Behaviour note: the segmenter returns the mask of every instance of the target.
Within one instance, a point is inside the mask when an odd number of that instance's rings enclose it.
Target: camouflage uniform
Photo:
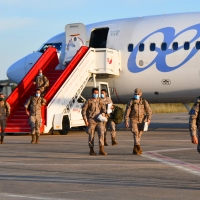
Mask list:
[[[197,97],[192,108],[191,109],[189,113],[190,117],[189,118],[189,126],[190,134],[191,138],[192,136],[196,136],[197,133],[198,135],[198,141],[197,150],[200,154],[200,111],[199,113],[200,109],[200,96],[198,97]],[[198,123],[198,128],[197,126]]]
[[[44,95],[46,89],[49,85],[49,81],[46,76],[42,75],[43,76],[38,75],[35,79],[34,82],[36,82],[36,87],[41,90],[41,94]],[[44,89],[41,88],[44,87]]]
[[[115,127],[115,123],[113,121],[109,120],[107,121],[109,122],[104,122],[105,128],[104,137],[106,138],[107,133],[107,129],[109,129],[110,127],[111,131],[111,136],[114,137],[116,136]],[[102,99],[107,109],[107,105],[111,103],[113,103],[111,99],[112,98],[107,97]],[[109,118],[109,115],[108,116]]]
[[[104,127],[103,122],[101,122],[97,121],[97,118],[100,113],[106,113],[106,109],[102,99],[99,98],[95,99],[91,98],[87,100],[82,109],[82,115],[84,120],[88,121],[89,125],[87,128],[87,132],[89,135],[88,139],[89,147],[94,147],[94,138],[95,130],[97,131],[99,139],[99,146],[104,146]]]
[[[4,132],[6,125],[6,120],[7,118],[10,114],[10,107],[9,103],[5,102],[6,101],[1,101],[0,104],[0,120],[1,132],[1,136],[4,137]]]
[[[125,122],[129,122],[128,121],[130,117],[131,129],[131,130],[133,134],[134,141],[134,145],[140,145],[140,141],[144,126],[144,121],[149,120],[147,119],[151,120],[152,114],[151,108],[150,107],[147,101],[141,98],[140,102],[138,104],[136,100],[132,99],[127,105],[125,113]]]
[[[24,106],[28,109],[29,108],[30,115],[29,120],[29,121],[31,128],[31,133],[32,135],[36,135],[38,138],[40,135],[40,130],[42,117],[41,119],[41,108],[43,103],[46,103],[46,101],[45,99],[41,97],[38,98],[34,96],[32,97],[30,97],[27,101]]]

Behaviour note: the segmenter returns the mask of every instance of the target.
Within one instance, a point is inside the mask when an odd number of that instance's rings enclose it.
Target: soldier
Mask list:
[[[27,101],[24,106],[25,106],[26,113],[29,117],[29,121],[31,128],[32,139],[31,144],[34,144],[36,138],[36,143],[39,144],[40,129],[41,125],[41,119],[42,121],[41,114],[41,108],[44,104],[45,106],[46,101],[45,99],[41,97],[41,93],[40,89],[38,89],[36,90],[36,94],[35,96],[31,96]]]
[[[111,137],[112,145],[117,145],[118,143],[117,141],[116,143],[115,137],[116,139],[115,123],[110,119],[109,118],[108,122],[104,122],[105,127],[104,138],[104,145],[107,146],[108,146],[108,144],[106,140],[107,131],[110,127],[111,131]],[[105,89],[102,89],[101,92],[101,97],[103,100],[106,106],[107,109],[108,104],[112,103],[113,104],[112,100],[110,100],[112,99],[108,97],[107,92]],[[108,117],[110,116],[108,113]],[[114,107],[115,106],[111,107],[114,108]]]
[[[197,144],[197,152],[199,152],[200,154],[200,96],[198,97],[197,97],[189,113],[190,117],[189,118],[189,127],[191,139],[191,141],[193,144]],[[197,136],[197,132],[198,134],[198,139]]]
[[[6,121],[10,114],[10,107],[9,103],[4,100],[4,96],[1,92],[0,97],[0,119],[1,135],[1,144],[4,144],[4,132],[6,125]]]
[[[144,126],[144,122],[147,121],[149,125],[152,116],[152,112],[148,103],[145,99],[142,98],[142,93],[141,89],[137,88],[136,88],[134,92],[134,98],[130,100],[130,101],[127,105],[125,113],[125,120],[126,128],[130,127],[129,126],[129,119],[130,117],[131,128],[132,134],[133,132],[134,143],[133,154],[142,154],[142,149],[140,146],[140,142],[141,136],[143,132]]]
[[[49,81],[47,77],[43,75],[41,68],[38,72],[38,77],[37,75],[33,83],[35,85],[36,85],[37,88],[40,89],[41,93],[41,96],[44,96],[45,92],[45,91],[49,85]]]
[[[99,140],[99,155],[107,155],[107,154],[104,150],[104,127],[103,122],[98,120],[97,117],[98,119],[99,114],[101,114],[104,116],[105,116],[106,110],[105,106],[101,98],[98,98],[98,94],[99,92],[98,88],[93,88],[92,91],[92,98],[88,99],[84,105],[82,109],[82,115],[85,122],[87,128],[86,131],[89,135],[88,140],[90,151],[89,155],[96,155],[96,153],[94,151],[94,138],[95,130],[97,131]]]

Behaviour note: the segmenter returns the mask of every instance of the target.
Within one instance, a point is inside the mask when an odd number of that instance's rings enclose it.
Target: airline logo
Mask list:
[[[112,58],[110,59],[111,58],[107,58],[107,60],[108,64],[112,64]]]
[[[170,66],[167,62],[167,61],[166,57],[175,53],[176,53],[184,48],[184,44],[179,44],[179,46],[177,50],[176,51],[172,49],[172,45],[170,45],[174,42],[176,42],[176,38],[184,36],[184,34],[188,32],[189,31],[194,30],[196,34],[188,41],[191,45],[191,43],[196,41],[200,41],[200,24],[196,24],[185,29],[178,33],[176,33],[175,29],[172,27],[168,27],[157,30],[148,35],[137,44],[133,50],[129,58],[128,63],[128,70],[133,73],[138,73],[143,71],[149,68],[154,65],[155,65],[158,71],[163,72],[170,72],[179,68],[189,61],[192,57],[193,58],[198,51],[195,47],[191,48],[188,52],[189,52],[184,59],[174,66]],[[139,52],[139,44],[143,43],[151,37],[158,33],[164,34],[163,35],[163,42],[167,42],[167,49],[164,51],[161,50],[161,47],[156,46],[155,52],[157,53],[155,57],[151,60],[147,66],[141,66],[141,60],[139,61],[137,60],[137,56]],[[149,54],[151,53],[149,49]],[[146,46],[146,48],[150,48],[148,47]]]

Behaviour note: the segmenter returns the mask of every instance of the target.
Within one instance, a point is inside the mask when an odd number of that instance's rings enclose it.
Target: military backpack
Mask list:
[[[111,113],[111,115],[110,120],[114,122],[116,124],[120,124],[122,122],[123,118],[124,112],[123,108],[116,106],[115,105],[113,113]]]

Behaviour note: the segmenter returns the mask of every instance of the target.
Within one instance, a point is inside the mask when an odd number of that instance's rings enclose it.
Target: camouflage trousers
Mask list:
[[[105,138],[107,134],[107,130],[110,129],[111,135],[111,137],[116,137],[116,133],[115,124],[113,121],[109,120],[107,121],[109,122],[104,122],[105,129],[104,136]]]
[[[31,127],[31,134],[34,135],[36,134],[38,137],[40,134],[41,120],[41,116],[30,116],[29,121],[29,123]]]
[[[4,136],[4,131],[6,127],[6,119],[1,119],[0,122],[1,132],[1,136]]]
[[[98,122],[92,121],[94,122],[89,122],[89,126],[87,127],[86,131],[89,135],[88,137],[88,141],[89,147],[94,147],[94,141],[95,131],[97,132],[99,141],[99,146],[104,146],[104,127],[103,122]]]
[[[141,136],[143,132],[144,127],[144,123],[137,123],[131,122],[131,130],[133,134],[134,141],[134,145],[140,145]]]

